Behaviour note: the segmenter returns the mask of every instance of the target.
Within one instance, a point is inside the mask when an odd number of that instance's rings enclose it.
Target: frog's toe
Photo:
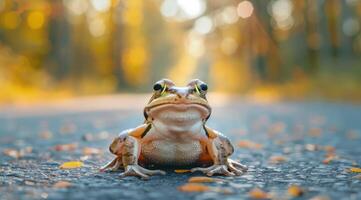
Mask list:
[[[121,177],[130,176],[135,176],[139,177],[143,179],[148,179],[149,177],[149,175],[160,174],[164,175],[165,173],[164,171],[160,170],[149,170],[142,167],[138,165],[128,165],[126,168],[125,172],[124,172],[120,175]]]
[[[215,174],[219,174],[229,176],[234,176],[235,174],[233,172],[229,171],[227,166],[225,165],[215,165],[205,168],[195,168],[191,169],[191,172],[200,171],[204,173],[209,176],[213,176]]]
[[[123,165],[121,160],[122,159],[118,157],[114,159],[105,165],[100,168],[99,171],[102,172],[103,172],[109,169],[109,170],[114,171],[115,171],[123,167]]]
[[[229,170],[235,174],[235,175],[239,176],[243,174],[245,172],[241,170],[236,168],[237,167],[235,167],[230,163],[226,166],[228,166]]]
[[[239,168],[242,172],[246,172],[248,169],[248,167],[247,166],[240,163],[231,159],[226,160],[228,161],[230,167],[231,166],[237,168]]]

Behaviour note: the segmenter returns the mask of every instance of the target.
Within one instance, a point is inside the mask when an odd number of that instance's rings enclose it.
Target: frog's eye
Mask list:
[[[208,88],[207,84],[202,83],[200,86],[199,86],[202,91],[207,91],[208,89]]]
[[[159,91],[163,89],[162,85],[158,83],[156,83],[156,85],[155,83],[153,87],[154,91]]]

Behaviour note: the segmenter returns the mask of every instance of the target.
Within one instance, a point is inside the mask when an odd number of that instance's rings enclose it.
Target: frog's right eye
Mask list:
[[[153,87],[154,91],[159,91],[163,89],[163,86],[161,84],[157,83],[156,84],[155,83]]]

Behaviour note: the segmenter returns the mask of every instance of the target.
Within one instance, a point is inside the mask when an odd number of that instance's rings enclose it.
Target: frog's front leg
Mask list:
[[[149,178],[149,175],[160,174],[164,175],[165,173],[164,171],[160,170],[152,170],[146,169],[138,165],[138,161],[141,151],[141,146],[140,142],[138,138],[132,136],[128,136],[125,141],[122,153],[122,160],[125,170],[126,171],[120,175],[123,176],[137,176],[141,178],[145,179]]]
[[[203,168],[198,167],[191,170],[193,172],[200,171],[210,176],[214,174],[220,174],[228,176],[240,175],[244,173],[248,169],[246,166],[228,158],[234,151],[233,147],[229,140],[221,134],[212,130],[207,128],[208,137],[205,142],[206,148],[209,154],[213,161],[213,165],[209,167]]]

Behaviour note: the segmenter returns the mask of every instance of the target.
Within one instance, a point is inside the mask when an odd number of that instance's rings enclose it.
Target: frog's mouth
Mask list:
[[[195,102],[180,103],[180,102],[175,103],[171,103],[167,102],[169,103],[164,103],[146,107],[145,110],[145,115],[150,117],[154,119],[161,119],[169,121],[173,121],[182,122],[200,120],[206,120],[210,116],[211,110],[209,106],[201,103]]]

